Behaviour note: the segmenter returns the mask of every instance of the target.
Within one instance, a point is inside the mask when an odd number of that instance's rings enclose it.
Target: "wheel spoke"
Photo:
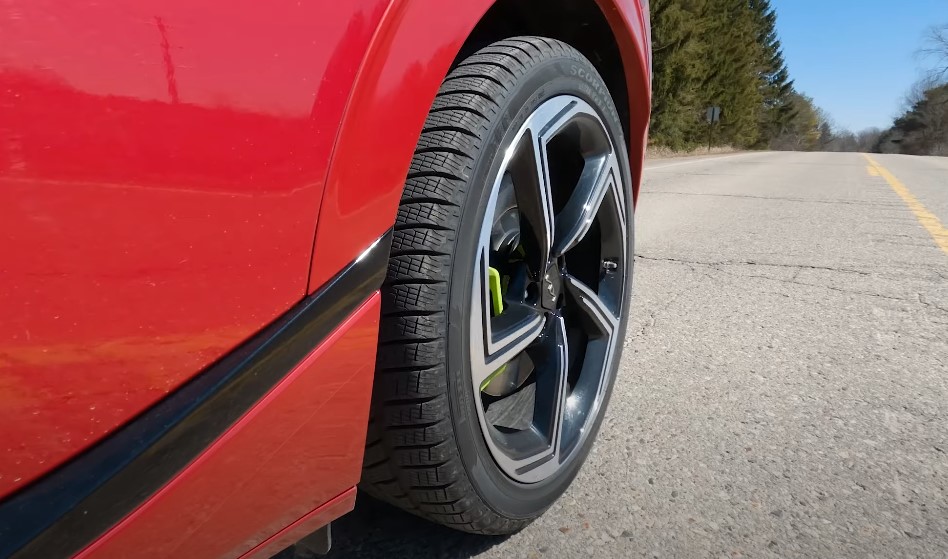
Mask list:
[[[502,339],[496,341],[497,349],[491,353],[482,343],[472,347],[472,374],[474,382],[479,386],[501,367],[510,361],[536,340],[543,328],[544,320],[540,314],[536,313],[530,318],[526,318],[519,323],[516,329],[511,330],[509,334]],[[477,347],[486,349],[478,352]],[[474,340],[472,335],[472,345]]]
[[[539,262],[544,264],[547,260],[552,242],[553,230],[553,221],[552,200],[546,161],[543,154],[545,150],[540,137],[535,134],[533,129],[527,129],[521,138],[514,159],[509,165],[508,170],[512,178],[520,215],[532,231]]]
[[[501,316],[492,317],[490,312],[489,291],[487,285],[487,257],[486,250],[482,250],[480,261],[480,272],[475,275],[471,313],[471,367],[473,379],[477,387],[499,368],[525,349],[539,336],[543,329],[544,317],[535,307],[521,304],[509,304]]]
[[[567,398],[567,384],[569,356],[565,321],[562,315],[556,313],[549,320],[543,336],[537,345],[543,348],[545,358],[541,362],[539,357],[533,357],[538,369],[543,369],[546,374],[543,378],[538,378],[538,382],[553,383],[546,392],[554,396],[548,401],[538,402],[537,407],[544,406],[549,408],[547,412],[550,420],[551,447],[555,456],[558,460],[560,442],[563,425],[563,419]]]
[[[619,321],[618,312],[612,309],[591,289],[585,284],[572,276],[568,275],[564,277],[566,287],[578,303],[578,307],[596,326],[605,336],[611,336],[617,330]]]
[[[515,188],[517,202],[520,213],[534,233],[540,263],[545,264],[548,260],[554,241],[554,216],[550,172],[547,150],[547,142],[555,135],[562,125],[575,116],[584,107],[576,101],[568,98],[550,100],[546,103],[531,116],[524,125],[517,140],[514,144],[515,148],[508,163],[507,171],[511,174]]]
[[[564,208],[555,218],[555,231],[552,252],[554,256],[560,256],[580,242],[589,231],[594,221],[605,196],[611,189],[615,189],[618,173],[617,161],[614,154],[610,153],[587,161],[575,190]]]
[[[524,432],[530,443],[515,456],[506,456],[505,461],[524,481],[538,481],[551,475],[559,466],[562,457],[559,452],[567,400],[567,381],[569,358],[565,322],[562,315],[554,314],[545,323],[542,334],[526,350],[535,367],[536,377],[534,408],[535,431]]]

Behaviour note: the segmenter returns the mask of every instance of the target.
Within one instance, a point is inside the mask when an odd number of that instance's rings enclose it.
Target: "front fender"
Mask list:
[[[317,229],[309,286],[310,294],[352,260],[392,225],[416,143],[431,105],[443,79],[468,35],[493,2],[489,0],[470,0],[446,3],[442,0],[394,0],[385,14],[359,71],[342,123],[328,174]]]

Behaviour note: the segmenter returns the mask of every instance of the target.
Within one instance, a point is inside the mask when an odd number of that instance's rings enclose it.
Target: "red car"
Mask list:
[[[524,527],[564,492],[590,450],[609,398],[624,338],[633,264],[633,205],[640,179],[650,104],[650,41],[646,0],[385,0],[234,2],[199,0],[13,0],[0,7],[0,558],[267,558],[303,538],[314,550],[326,546],[329,522],[353,508],[357,488],[433,521],[476,534],[508,534]]]

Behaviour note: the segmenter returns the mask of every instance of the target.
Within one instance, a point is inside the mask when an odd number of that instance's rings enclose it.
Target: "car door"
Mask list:
[[[306,292],[319,206],[332,146],[352,83],[386,0],[353,0],[345,2],[158,0],[79,1],[13,0],[0,8],[0,444],[0,497],[10,494],[85,449],[181,385],[299,301]]]

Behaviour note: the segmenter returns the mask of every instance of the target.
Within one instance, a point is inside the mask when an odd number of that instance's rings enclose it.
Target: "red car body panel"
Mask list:
[[[354,487],[321,506],[282,530],[245,554],[239,559],[268,559],[343,515],[354,509],[357,489]]]
[[[352,0],[344,2],[241,2],[224,5],[208,0],[121,0],[104,4],[55,0],[17,1],[0,11],[0,506],[76,460],[235,349],[309,295],[316,294],[392,227],[404,180],[420,130],[440,84],[470,34],[494,0]],[[360,470],[378,331],[379,295],[371,295],[282,380],[194,460],[80,553],[83,558],[146,557],[267,557],[353,507]],[[629,152],[637,195],[649,113],[650,52],[647,7],[638,0],[597,0],[619,46],[629,95]]]
[[[366,302],[278,385],[182,473],[77,557],[88,559],[195,557],[239,557],[295,521],[356,485],[360,475],[374,365],[380,297],[376,294]]]
[[[17,3],[0,14],[0,442],[0,497],[42,475],[130,419],[281,314],[305,295],[317,216],[331,149],[351,85],[386,0],[331,2],[270,2],[264,10],[256,2],[221,3],[205,0],[131,0],[103,3],[31,0]]]

